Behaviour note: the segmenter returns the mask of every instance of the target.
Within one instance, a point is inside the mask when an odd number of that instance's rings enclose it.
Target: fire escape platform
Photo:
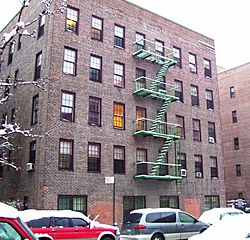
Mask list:
[[[180,138],[181,137],[177,135],[173,135],[161,133],[153,131],[145,130],[139,130],[134,133],[134,136],[142,136],[146,137],[149,136],[165,139],[179,140]]]
[[[180,180],[183,178],[179,176],[163,175],[165,176],[153,175],[137,175],[133,178],[138,179],[149,179],[153,180],[151,179],[156,180]]]

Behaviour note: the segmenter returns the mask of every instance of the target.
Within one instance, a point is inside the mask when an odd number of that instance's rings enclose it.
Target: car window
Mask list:
[[[129,214],[125,220],[124,222],[126,223],[130,222],[131,223],[139,223],[142,216],[142,214],[140,213],[131,213],[133,214]]]
[[[54,227],[70,227],[70,218],[66,218],[54,217]]]
[[[180,222],[188,223],[192,223],[196,222],[196,219],[189,215],[185,213],[180,213],[182,212],[178,213],[179,215]]]
[[[221,219],[226,216],[231,215],[229,216],[233,216],[238,215],[243,213],[240,212],[225,212],[227,213],[223,213],[220,215],[220,219]]]
[[[81,227],[85,227],[89,224],[83,219],[77,218],[71,218],[72,224],[73,227],[77,227],[75,226]]]
[[[50,218],[46,217],[43,218],[32,220],[29,222],[28,221],[28,226],[34,228],[49,228],[50,226]]]
[[[151,213],[146,216],[146,222],[151,223],[172,223],[176,222],[176,216],[175,212],[160,212],[162,213],[158,212],[160,213]]]
[[[3,222],[1,222],[0,225],[0,239],[3,240],[22,240],[22,238],[19,234],[10,224]]]

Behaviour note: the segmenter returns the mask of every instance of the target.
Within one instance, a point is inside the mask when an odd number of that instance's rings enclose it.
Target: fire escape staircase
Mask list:
[[[182,178],[180,173],[181,171],[181,166],[177,159],[177,155],[175,150],[175,161],[172,163],[166,163],[166,156],[172,146],[176,147],[176,141],[180,139],[180,137],[177,133],[178,125],[171,123],[164,122],[164,117],[170,104],[178,99],[175,95],[175,86],[161,82],[170,67],[176,63],[172,56],[172,50],[168,49],[170,53],[166,56],[162,56],[151,50],[145,48],[141,48],[134,53],[133,56],[138,59],[146,60],[160,65],[160,68],[156,75],[155,79],[150,79],[145,77],[141,77],[134,80],[135,86],[134,95],[151,98],[163,102],[162,106],[154,120],[145,118],[137,119],[137,122],[143,123],[140,128],[134,134],[134,136],[154,137],[155,138],[162,139],[164,143],[156,160],[149,162],[137,162],[137,169],[144,166],[143,171],[137,171],[136,179],[150,179],[173,180],[179,180]],[[148,45],[153,43],[143,39]]]

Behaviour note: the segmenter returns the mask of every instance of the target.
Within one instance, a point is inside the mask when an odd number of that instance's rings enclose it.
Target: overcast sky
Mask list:
[[[218,65],[228,68],[235,67],[250,61],[250,0],[129,0],[129,1],[158,14],[200,33],[214,39],[215,43],[217,60]],[[2,29],[12,18],[20,8],[20,0],[1,0],[0,15],[0,29]]]

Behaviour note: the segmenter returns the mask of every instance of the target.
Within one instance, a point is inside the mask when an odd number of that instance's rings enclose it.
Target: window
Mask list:
[[[95,82],[102,82],[102,59],[101,57],[92,55],[90,59],[90,80],[91,80]]]
[[[136,162],[140,164],[137,164],[137,175],[146,174],[148,174],[147,165],[147,149],[139,148],[137,148],[136,151]]]
[[[237,122],[237,111],[235,110],[233,111],[232,112],[232,122],[235,123]]]
[[[21,42],[22,36],[22,34],[20,34],[19,33],[18,38],[17,50],[20,50],[22,45],[22,40]]]
[[[114,128],[121,129],[125,129],[125,122],[124,118],[125,112],[125,108],[124,104],[115,102],[114,105],[114,109],[113,124]]]
[[[125,28],[121,26],[117,25],[115,25],[114,40],[114,46],[120,48],[125,48]]]
[[[234,150],[239,150],[239,138],[237,137],[238,138],[234,138]]]
[[[215,127],[215,123],[211,122],[208,122],[208,139],[209,143],[216,143],[216,138]]]
[[[217,157],[210,157],[210,165],[211,163],[210,168],[211,178],[218,178],[218,170]]]
[[[182,116],[176,115],[176,122],[179,126],[177,127],[179,136],[183,139],[185,139],[185,128],[184,117]]]
[[[63,73],[73,75],[75,76],[76,74],[76,64],[77,54],[77,50],[69,48],[65,48],[64,51],[64,56],[63,69]]]
[[[15,47],[15,43],[13,42],[11,42],[9,48],[8,63],[8,65],[12,63],[13,59],[13,56]]]
[[[191,86],[191,105],[194,106],[199,106],[199,97],[198,86],[192,85]]]
[[[42,52],[40,52],[36,55],[35,66],[34,81],[38,80],[41,76],[41,72],[42,56]]]
[[[159,40],[155,40],[155,48],[156,54],[163,56],[164,56],[164,42],[163,42]]]
[[[132,210],[144,208],[146,207],[146,201],[145,196],[124,196],[123,199],[123,219],[125,219],[129,214]]]
[[[2,240],[20,240],[25,239],[20,235],[23,234],[23,230],[18,232],[15,228],[14,226],[17,225],[18,227],[17,223],[13,224],[13,227],[10,223],[2,221],[1,220],[0,227],[0,235]]]
[[[177,62],[175,66],[179,66],[177,67],[182,68],[181,52],[181,49],[177,47],[174,46],[173,49],[173,56],[175,61]]]
[[[11,113],[11,120],[10,118],[12,124],[13,123],[14,123],[16,119],[16,108],[12,108]]]
[[[59,170],[68,170],[73,171],[73,140],[61,139],[60,140],[60,147],[59,164]]]
[[[92,23],[91,27],[92,25],[91,34],[91,38],[99,41],[103,41],[103,19],[99,18],[95,16],[92,16]]]
[[[187,165],[186,154],[184,153],[179,153],[178,158],[179,156],[179,164],[181,164],[181,169],[183,169],[187,170]],[[182,177],[184,177],[183,175]]]
[[[101,172],[101,144],[99,143],[88,143],[88,172],[92,172],[99,173]]]
[[[211,65],[211,61],[207,59],[204,59],[204,76],[207,78],[212,78],[212,72]]]
[[[208,195],[206,196],[205,197],[205,202],[204,206],[205,210],[208,210],[213,208],[220,207],[220,205],[219,196],[215,195]]]
[[[236,175],[237,177],[241,176],[241,164],[237,164],[236,167]]]
[[[114,86],[120,87],[124,88],[125,86],[125,80],[124,76],[125,70],[125,65],[121,63],[115,62],[114,65]]]
[[[74,120],[75,114],[75,93],[68,92],[64,91],[62,91],[61,102],[61,120],[65,120],[71,122],[75,121]]]
[[[90,125],[94,125],[101,126],[101,99],[99,98],[93,97],[89,97],[89,117],[88,121]]]
[[[39,19],[38,35],[38,39],[44,35],[44,31],[45,21],[45,12],[43,12]]]
[[[136,35],[136,41],[135,45],[136,47],[136,51],[138,51],[142,49],[145,49],[145,43],[144,38],[145,40],[145,35],[137,32]]]
[[[37,123],[38,119],[38,115],[39,103],[39,95],[37,95],[33,97],[32,106],[32,116],[31,123],[32,125]]]
[[[124,174],[125,172],[125,147],[123,146],[114,146],[113,159],[114,157],[114,173],[117,174]]]
[[[177,196],[160,196],[160,208],[174,208],[178,209],[179,207],[179,197]]]
[[[145,118],[146,118],[146,110],[145,108],[137,107],[136,108],[136,131],[146,130],[146,120],[144,119],[140,120],[138,119]]]
[[[86,216],[87,214],[87,196],[71,196],[59,195],[58,198],[58,210],[69,210],[78,211],[84,213]]]
[[[140,68],[136,68],[136,79],[138,79],[136,82],[135,85],[136,83],[135,89],[138,90],[142,88],[146,88],[146,78],[145,80],[146,74],[146,70]],[[141,78],[139,79],[137,78]]]
[[[189,53],[189,66],[190,72],[195,73],[197,73],[197,68],[196,55],[195,55],[191,53]]]
[[[235,87],[233,86],[231,87],[230,88],[230,98],[234,98],[235,96]]]
[[[6,80],[6,85],[4,89],[4,96],[6,101],[9,97],[10,95],[10,84],[11,86],[10,82],[11,78],[9,75]]]
[[[179,98],[179,101],[183,103],[184,102],[183,93],[183,84],[182,82],[178,80],[174,80],[175,86],[176,87],[175,92],[175,96]]]
[[[74,32],[74,33],[78,34],[78,22],[79,14],[79,10],[68,6],[67,8],[66,21],[66,31],[70,32]]]
[[[202,156],[200,155],[194,155],[195,161],[195,177],[198,178],[202,178],[203,176],[203,167]]]
[[[201,129],[200,120],[197,119],[193,119],[193,140],[196,141],[201,142]]]
[[[35,164],[36,156],[36,141],[32,141],[31,143],[30,141],[30,151],[29,158],[29,162]]]
[[[213,95],[213,91],[209,90],[206,89],[206,101],[207,109],[209,110],[213,110],[214,108]]]

